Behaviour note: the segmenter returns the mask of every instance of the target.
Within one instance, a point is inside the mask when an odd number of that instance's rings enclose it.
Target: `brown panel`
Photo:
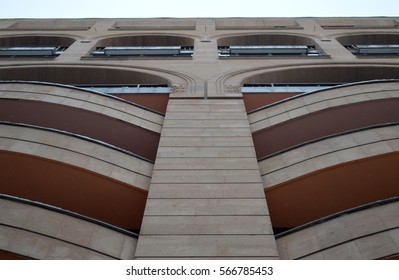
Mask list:
[[[265,192],[273,227],[282,228],[292,228],[324,217],[332,214],[365,204],[388,198],[394,197],[399,195],[399,187],[398,189],[399,175],[398,169],[399,163],[399,153],[392,153],[382,156],[369,158],[365,160],[355,161],[325,169],[315,173],[266,189]]]
[[[71,85],[77,85],[81,84],[85,85],[118,85],[141,84],[168,84],[168,81],[163,78],[153,75],[145,73],[118,69],[105,68],[100,66],[92,67],[56,67],[46,66],[43,67],[0,68],[0,74],[1,80],[39,81]]]
[[[246,109],[247,112],[281,100],[294,96],[301,93],[299,93],[280,92],[282,93],[247,93],[243,94],[243,98]]]
[[[111,224],[122,228],[138,230],[140,227],[146,201],[147,193],[134,187],[92,172],[54,161],[22,154],[2,151],[0,154],[0,175],[1,179],[0,192],[6,194],[41,202],[85,215]]]
[[[399,121],[399,99],[383,99],[346,105],[324,110],[309,114],[272,126],[260,131],[255,132],[253,135],[254,144],[258,159],[302,143],[311,140],[346,131],[373,125]]]
[[[34,125],[62,130],[96,139],[127,150],[152,161],[156,160],[155,159],[160,137],[159,134],[119,120],[104,115],[81,109],[57,104],[25,100],[0,99],[0,120]]]
[[[115,96],[145,107],[156,111],[160,113],[165,114],[167,105],[169,99],[169,95],[167,94],[112,94]]]
[[[0,260],[26,260],[33,259],[28,257],[20,255],[10,252],[2,250],[0,250]]]
[[[54,36],[9,36],[11,37],[6,37],[0,38],[0,46],[12,47],[19,46],[69,46],[75,41],[73,38]]]
[[[147,35],[145,36],[124,36],[108,38],[101,40],[97,43],[97,46],[181,46],[183,45],[190,46],[194,45],[194,40],[191,38],[179,36],[159,35],[153,36]]]

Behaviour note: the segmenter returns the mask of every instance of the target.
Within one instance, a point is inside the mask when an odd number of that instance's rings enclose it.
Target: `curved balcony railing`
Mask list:
[[[377,201],[342,211],[326,217],[311,222],[276,235],[277,245],[282,259],[383,259],[399,255],[399,242],[394,238],[395,234],[399,229],[399,219],[396,217],[399,210],[399,196]]]
[[[304,143],[331,135],[370,126],[377,125],[399,121],[399,112],[397,108],[399,104],[398,82],[373,83],[366,83],[347,88],[335,87],[331,89],[300,95],[302,98],[295,97],[275,104],[249,114],[250,124],[258,159],[262,159]]]
[[[138,235],[95,219],[60,208],[30,200],[4,194],[0,194],[0,204],[3,209],[0,214],[0,226],[3,230],[3,238],[7,240],[1,247],[2,250],[35,259],[133,259],[137,242]],[[29,240],[28,244],[25,240]]]
[[[334,135],[308,143],[264,159],[259,162],[260,171],[273,226],[277,231],[283,231],[359,205],[399,195],[396,183],[399,177],[396,168],[399,161],[399,123],[389,123]]]
[[[133,153],[151,161],[155,161],[163,120],[163,116],[121,100],[103,94],[77,89],[72,87],[41,83],[35,85],[23,83],[0,83],[0,120],[17,123],[23,123],[42,127],[46,127],[69,132],[105,142]]]

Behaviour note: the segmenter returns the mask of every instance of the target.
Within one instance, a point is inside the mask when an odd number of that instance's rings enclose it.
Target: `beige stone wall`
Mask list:
[[[161,141],[154,169],[141,231],[136,253],[136,258],[255,258],[274,259],[278,257],[274,241],[273,233],[257,165],[244,105],[242,100],[170,100],[161,137]]]
[[[398,98],[397,82],[354,86],[328,90],[300,98],[247,115],[240,87],[245,83],[357,82],[362,80],[399,78],[399,57],[354,57],[340,42],[398,42],[398,17],[387,18],[291,18],[215,19],[211,18],[179,19],[77,19],[73,20],[7,19],[0,21],[0,44],[11,42],[33,42],[31,36],[44,36],[39,42],[65,42],[69,47],[60,56],[53,58],[0,58],[0,80],[32,80],[70,84],[108,83],[112,84],[161,83],[171,87],[170,98],[165,117],[142,108],[86,92],[57,85],[0,84],[0,100],[22,100],[65,105],[126,122],[161,135],[154,164],[84,140],[28,128],[1,127],[0,150],[41,157],[71,165],[139,189],[141,197],[148,196],[138,244],[111,232],[99,233],[99,239],[79,241],[58,239],[58,227],[50,223],[42,228],[28,233],[29,223],[17,228],[2,227],[0,234],[1,249],[36,258],[102,258],[103,251],[115,258],[259,258],[263,259],[294,258],[381,258],[395,253],[392,248],[397,248],[397,230],[388,228],[383,222],[378,222],[379,228],[366,234],[353,232],[349,238],[324,246],[312,226],[286,242],[279,238],[277,248],[270,215],[271,203],[266,201],[265,190],[279,184],[351,162],[394,153],[398,150],[397,128],[365,131],[336,139],[328,139],[317,144],[299,148],[258,163],[253,138],[254,133],[285,122],[344,105]],[[98,46],[108,42],[119,45],[127,43],[194,44],[194,57],[177,58],[169,57],[94,57],[89,54]],[[316,57],[261,57],[219,58],[217,47],[225,43],[244,44],[313,44],[323,55]],[[368,210],[356,216],[363,225],[375,218],[384,219],[380,212]],[[74,220],[70,227],[78,232],[82,222]],[[80,249],[84,246],[95,246],[96,253]],[[7,205],[12,213],[26,213]],[[384,206],[387,212],[397,213],[397,209]],[[347,232],[340,228],[338,235],[346,236]],[[38,247],[30,246],[32,240],[37,240]],[[143,213],[134,213],[139,222]],[[330,221],[320,225],[328,228]],[[39,215],[54,215],[45,211]]]

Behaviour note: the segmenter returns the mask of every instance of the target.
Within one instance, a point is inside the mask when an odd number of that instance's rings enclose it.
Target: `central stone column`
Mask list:
[[[224,258],[246,258],[277,259],[278,255],[265,198],[246,112],[242,99],[171,99],[169,102],[162,132],[141,230],[135,257],[141,259],[150,258]]]

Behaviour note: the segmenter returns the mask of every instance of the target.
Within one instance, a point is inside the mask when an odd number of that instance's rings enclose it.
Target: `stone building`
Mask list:
[[[0,259],[397,259],[399,252],[399,18],[192,18],[180,19],[7,19],[0,22]]]

